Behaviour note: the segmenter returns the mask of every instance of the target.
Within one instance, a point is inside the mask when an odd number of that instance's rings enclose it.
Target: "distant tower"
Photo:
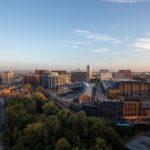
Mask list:
[[[92,79],[92,66],[91,65],[87,65],[87,79],[89,79],[87,80]]]

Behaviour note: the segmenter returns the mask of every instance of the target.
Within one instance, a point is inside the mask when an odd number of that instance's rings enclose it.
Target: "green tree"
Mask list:
[[[71,149],[71,145],[70,144],[65,138],[61,138],[61,140],[60,138],[56,144],[55,149],[56,150],[70,150]]]
[[[48,116],[50,115],[54,115],[57,114],[58,110],[58,108],[52,101],[48,101],[50,102],[45,103],[42,107],[43,112]]]
[[[37,93],[33,95],[32,98],[36,103],[37,111],[38,113],[42,113],[42,107],[47,101],[48,103],[48,100],[44,95],[40,93]]]
[[[97,138],[96,140],[97,144],[101,150],[109,150],[104,139],[100,138]]]

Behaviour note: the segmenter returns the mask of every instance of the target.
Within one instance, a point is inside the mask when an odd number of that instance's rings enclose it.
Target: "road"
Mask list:
[[[54,94],[50,94],[52,95],[45,93],[44,94],[48,99],[52,101],[61,109],[66,109],[71,110],[69,111],[75,114],[77,112],[75,112],[69,108],[70,104],[65,102],[65,100],[63,98],[59,97]]]
[[[101,82],[100,82],[97,87],[97,96],[98,100],[102,100],[106,99],[105,93],[104,92],[102,88]]]

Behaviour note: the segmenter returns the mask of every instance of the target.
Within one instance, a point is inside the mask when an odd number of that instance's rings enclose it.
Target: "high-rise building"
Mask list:
[[[13,81],[14,77],[14,73],[11,71],[6,71],[8,72],[3,72],[1,76],[1,80],[3,84],[11,84]]]
[[[91,65],[87,65],[87,78],[88,80],[92,79],[92,66]]]

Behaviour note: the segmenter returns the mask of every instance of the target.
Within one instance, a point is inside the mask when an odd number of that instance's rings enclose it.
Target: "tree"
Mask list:
[[[71,113],[69,109],[63,109],[57,112],[59,113],[57,115],[59,119],[60,119],[64,126],[66,126],[68,122],[68,119],[74,118],[73,117],[72,111]]]
[[[89,150],[104,150],[101,148],[96,144],[97,145],[92,146]]]
[[[70,150],[71,149],[71,145],[70,144],[65,138],[61,138],[61,140],[60,138],[56,144],[55,149],[56,150]]]
[[[42,109],[43,111],[47,116],[52,115],[53,115],[57,114],[58,110],[57,106],[51,101],[48,102],[43,105],[45,106],[42,106]]]
[[[47,101],[48,103],[48,100],[43,94],[39,93],[35,93],[32,97],[32,98],[36,103],[37,111],[38,113],[42,113],[42,107]]]
[[[59,135],[59,131],[61,128],[61,123],[59,119],[58,119],[56,115],[52,115],[54,116],[49,116],[46,121],[42,126],[39,132],[39,134],[46,146],[50,149],[54,149],[55,144],[58,139]]]
[[[31,85],[29,84],[25,84],[23,87],[23,89],[31,91]]]
[[[39,86],[36,88],[42,92],[46,91],[45,90],[44,87],[43,87],[39,85]]]
[[[108,150],[108,148],[104,139],[100,138],[97,138],[96,140],[97,144],[101,150]]]
[[[124,142],[114,129],[110,124],[105,119],[94,117],[87,117],[84,111],[75,114],[71,113],[68,109],[59,110],[53,102],[49,101],[41,94],[36,94],[30,97],[15,97],[8,99],[5,103],[4,108],[5,112],[4,115],[5,123],[4,127],[5,127],[3,135],[4,136],[3,140],[5,145],[5,150],[40,150],[44,148],[44,150],[54,149],[55,150],[87,150],[122,150],[124,147]],[[121,130],[122,136],[125,133]],[[128,133],[128,130],[125,132]]]

